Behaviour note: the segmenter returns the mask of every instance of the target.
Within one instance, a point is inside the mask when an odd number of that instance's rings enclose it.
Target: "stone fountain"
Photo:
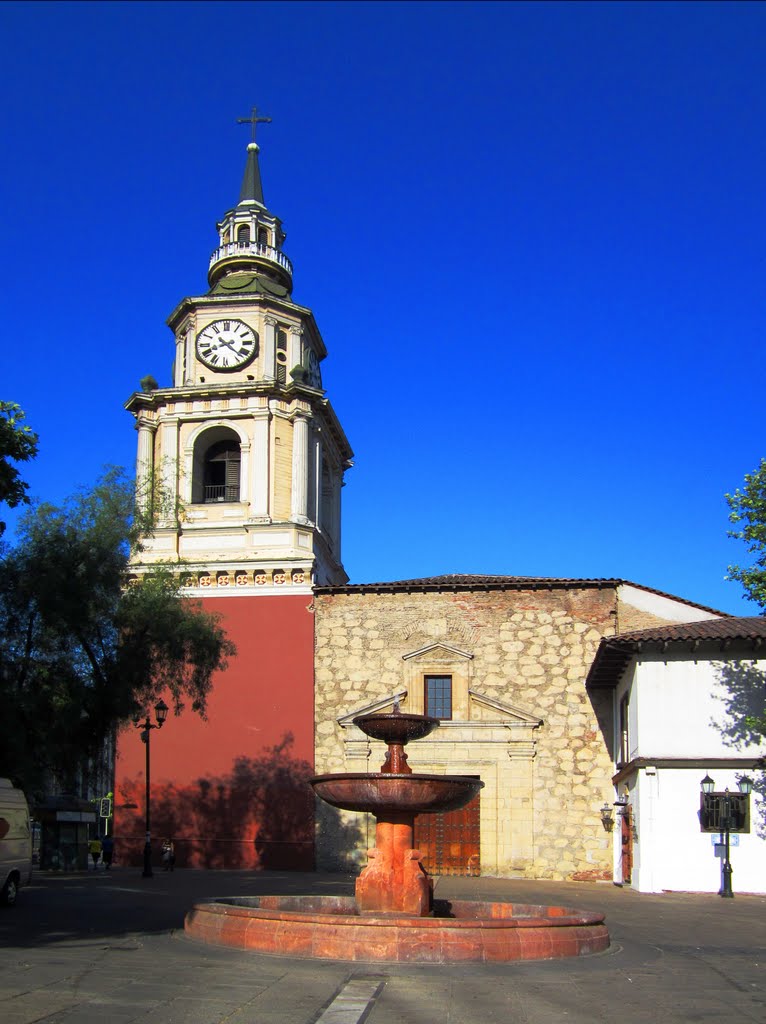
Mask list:
[[[403,747],[410,741],[425,737],[439,726],[439,720],[422,715],[402,714],[396,705],[392,714],[371,714],[355,718],[354,722],[366,735],[386,742],[388,750],[380,772],[375,774],[355,773],[323,775],[311,780],[311,785],[322,800],[340,809],[372,812],[376,819],[376,846],[368,852],[368,864],[356,882],[356,902],[359,914],[403,914],[424,917],[432,913],[432,884],[420,861],[420,853],[414,848],[414,820],[416,815],[457,809],[465,805],[484,786],[481,781],[467,777],[413,774]]]
[[[404,748],[408,742],[425,737],[440,725],[438,718],[402,713],[396,705],[392,713],[362,715],[353,721],[367,735],[387,743],[387,755],[379,773],[342,773],[317,776],[309,781],[317,795],[330,805],[345,810],[371,812],[376,818],[376,846],[368,852],[368,862],[356,882],[355,897],[288,896],[237,897],[197,904],[186,916],[185,931],[191,937],[211,943],[285,956],[368,961],[432,963],[560,958],[601,952],[610,946],[603,915],[551,906],[433,900],[433,885],[414,846],[414,816],[457,809],[468,803],[484,784],[470,777],[412,773]]]

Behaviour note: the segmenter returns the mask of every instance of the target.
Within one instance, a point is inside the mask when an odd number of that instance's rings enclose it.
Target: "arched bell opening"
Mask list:
[[[192,502],[199,504],[239,502],[240,498],[241,456],[240,438],[232,429],[224,427],[215,427],[201,435],[195,444],[192,492]]]

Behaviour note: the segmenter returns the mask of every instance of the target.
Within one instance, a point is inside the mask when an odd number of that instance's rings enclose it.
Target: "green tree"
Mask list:
[[[728,567],[727,579],[741,582],[748,598],[760,606],[762,614],[766,614],[766,459],[762,459],[757,470],[745,476],[743,488],[725,496],[730,510],[728,519],[737,528],[729,531],[729,536],[744,542],[751,557],[749,565],[734,564]]]
[[[760,614],[766,614],[766,459],[762,459],[756,471],[745,475],[743,488],[725,496],[730,509],[729,520],[737,528],[729,531],[729,536],[744,542],[751,558],[748,565],[733,564],[728,567],[727,578],[741,583],[749,599],[758,604],[761,610]],[[741,728],[749,734],[751,739],[759,735],[766,735],[766,707],[760,715],[757,708],[752,706],[752,694],[764,693],[763,673],[758,669],[745,676],[749,685],[743,686],[740,681],[739,690],[745,689],[751,704],[740,717]],[[753,675],[758,678],[753,684]]]
[[[29,501],[26,493],[28,486],[21,478],[18,468],[11,463],[30,461],[38,452],[38,437],[23,421],[26,415],[17,404],[6,401],[0,401],[0,502],[5,502],[11,509]],[[5,523],[0,520],[0,536],[5,532]]]
[[[154,703],[162,693],[178,713],[186,703],[204,717],[212,676],[236,652],[216,617],[203,611],[200,603],[181,598],[175,576],[164,566],[129,584],[129,556],[150,524],[135,510],[134,486],[121,471],[111,470],[90,490],[75,495],[59,507],[44,505],[26,514],[20,523],[18,544],[6,552],[0,570],[0,690],[3,712],[0,716],[0,775],[13,778],[33,795],[39,796],[51,776],[62,789],[85,789],[88,762],[95,763],[117,727]]]

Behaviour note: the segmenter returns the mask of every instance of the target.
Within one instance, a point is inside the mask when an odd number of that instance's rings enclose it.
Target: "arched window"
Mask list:
[[[250,225],[243,224],[238,227],[237,232],[237,242],[241,245],[249,245],[251,238]]]
[[[269,236],[268,232],[266,228],[262,227],[258,229],[258,243],[264,245],[269,245]]]
[[[232,429],[221,426],[206,431],[198,438],[195,445],[192,484],[192,502],[199,504],[205,503],[238,502],[240,498],[240,480],[241,454],[239,437]]]

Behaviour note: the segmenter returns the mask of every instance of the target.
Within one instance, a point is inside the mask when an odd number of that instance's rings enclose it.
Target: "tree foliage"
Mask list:
[[[728,567],[727,578],[741,583],[749,599],[757,603],[761,609],[761,614],[766,614],[766,459],[762,459],[757,470],[745,476],[743,488],[725,496],[730,509],[729,520],[737,528],[729,531],[729,536],[744,542],[751,559],[749,564],[744,566],[736,564]],[[764,703],[764,680],[762,671],[754,669],[749,673],[745,672],[737,688],[746,695],[750,703],[735,719],[739,721],[743,734],[752,739],[766,735],[766,707]]]
[[[199,603],[181,599],[175,578],[162,566],[128,587],[129,554],[148,525],[135,511],[134,486],[120,471],[111,470],[90,490],[76,494],[60,507],[44,504],[22,517],[17,545],[5,552],[0,574],[0,691],[4,708],[0,720],[0,775],[14,778],[32,794],[39,794],[52,776],[63,789],[78,789],[76,779],[89,759],[97,758],[115,728],[165,695],[177,712],[187,703],[204,716],[212,676],[235,651],[216,617],[203,611]]]
[[[725,496],[730,509],[729,520],[737,528],[729,531],[729,536],[744,542],[751,559],[748,565],[735,564],[728,567],[727,579],[738,581],[742,584],[749,599],[757,603],[761,609],[761,614],[766,614],[766,459],[762,459],[757,470],[745,476],[743,488]]]
[[[17,404],[6,401],[0,401],[0,502],[5,502],[11,509],[29,501],[26,493],[29,486],[22,480],[18,468],[11,463],[29,461],[37,454],[38,444],[38,437],[24,421],[25,415]],[[5,523],[0,520],[0,536],[5,530]]]

